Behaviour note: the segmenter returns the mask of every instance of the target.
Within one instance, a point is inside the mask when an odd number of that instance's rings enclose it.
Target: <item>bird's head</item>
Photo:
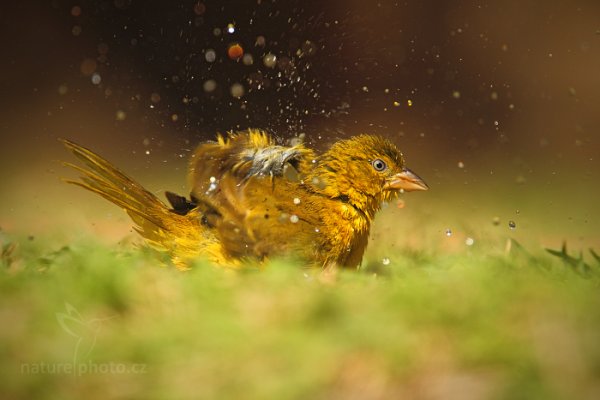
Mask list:
[[[368,135],[359,135],[346,140],[338,141],[326,152],[316,160],[317,164],[312,177],[312,182],[323,193],[331,197],[345,199],[355,207],[372,216],[379,208],[382,202],[394,197],[401,191],[427,190],[428,186],[423,180],[405,166],[403,155],[393,143],[383,137]]]

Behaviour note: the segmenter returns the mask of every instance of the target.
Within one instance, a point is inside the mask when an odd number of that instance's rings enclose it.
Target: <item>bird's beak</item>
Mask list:
[[[410,170],[405,167],[401,172],[394,175],[388,179],[384,186],[384,189],[391,190],[416,191],[421,190],[428,190],[429,188],[427,184],[418,176]]]

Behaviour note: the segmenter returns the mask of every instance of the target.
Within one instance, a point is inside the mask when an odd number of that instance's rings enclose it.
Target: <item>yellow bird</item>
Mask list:
[[[250,130],[218,137],[216,142],[201,143],[191,158],[190,175],[191,194],[189,199],[170,192],[165,193],[171,208],[107,161],[93,152],[70,141],[64,141],[65,146],[82,161],[86,167],[65,163],[82,173],[81,180],[66,180],[96,193],[124,209],[134,221],[137,231],[153,246],[169,253],[176,266],[185,270],[194,259],[205,257],[222,266],[239,267],[245,263],[280,257],[292,257],[311,266],[324,268],[335,267],[355,268],[359,266],[366,248],[371,224],[382,203],[396,197],[399,191],[428,190],[426,183],[405,166],[402,154],[392,142],[379,136],[361,135],[337,142],[320,155],[301,144],[291,146],[281,145],[262,130]]]

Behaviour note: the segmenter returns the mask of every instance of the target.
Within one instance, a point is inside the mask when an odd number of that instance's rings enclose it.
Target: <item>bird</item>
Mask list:
[[[406,167],[404,157],[395,144],[381,136],[363,134],[336,141],[325,151],[319,153],[300,142],[289,144],[282,143],[263,130],[251,129],[217,136],[217,140],[201,143],[190,157],[188,178],[190,189],[189,198],[169,191],[165,193],[169,205],[96,153],[69,140],[63,140],[64,146],[82,162],[83,166],[67,162],[63,164],[81,173],[80,179],[64,179],[68,183],[77,185],[96,193],[125,210],[133,220],[135,229],[149,245],[169,254],[173,264],[180,269],[189,269],[196,259],[205,258],[222,267],[239,268],[253,264],[264,265],[270,259],[290,258],[306,266],[325,269],[360,268],[374,218],[384,203],[396,198],[400,192],[423,191],[429,188],[423,179]]]

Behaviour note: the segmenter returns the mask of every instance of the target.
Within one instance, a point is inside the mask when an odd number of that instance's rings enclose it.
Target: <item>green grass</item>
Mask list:
[[[365,399],[409,398],[426,399],[463,399],[496,398],[529,399],[600,398],[600,306],[598,266],[583,276],[567,263],[542,251],[532,254],[514,245],[509,253],[485,251],[482,247],[449,254],[402,249],[396,251],[389,266],[372,260],[361,272],[344,271],[329,277],[275,261],[262,271],[224,271],[200,262],[184,274],[161,262],[153,253],[126,245],[114,249],[83,239],[64,248],[48,248],[42,241],[2,237],[2,269],[0,273],[0,353],[1,399],[112,398],[168,398],[323,399],[342,398]]]

